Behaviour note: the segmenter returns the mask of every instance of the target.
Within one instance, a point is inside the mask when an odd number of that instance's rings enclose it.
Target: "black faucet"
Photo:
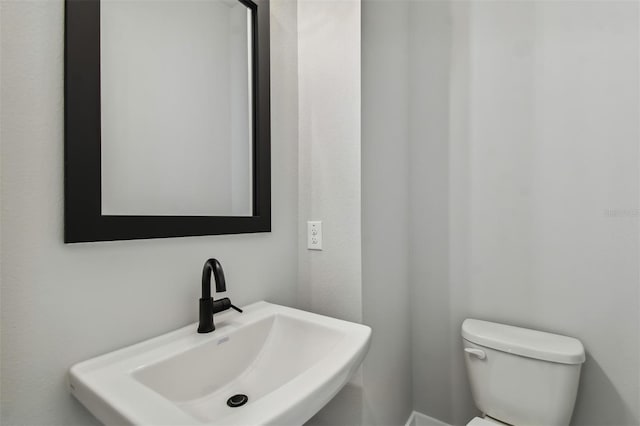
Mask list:
[[[229,298],[225,298],[214,301],[211,292],[211,273],[215,278],[216,292],[226,292],[226,284],[223,270],[219,261],[213,258],[207,260],[204,265],[202,275],[202,296],[200,299],[198,333],[208,333],[214,331],[215,327],[213,319],[213,314],[232,308],[241,313],[243,311],[232,304]]]

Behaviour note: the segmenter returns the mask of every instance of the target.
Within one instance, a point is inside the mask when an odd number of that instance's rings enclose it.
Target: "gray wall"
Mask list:
[[[412,411],[411,385],[411,349],[408,263],[409,255],[409,94],[412,89],[409,85],[409,39],[407,29],[410,17],[408,3],[371,0],[363,0],[362,8],[362,278],[363,321],[373,328],[372,345],[363,367],[364,397],[364,425],[403,425]]]
[[[408,29],[410,40],[410,83],[411,87],[410,110],[410,225],[411,231],[409,261],[411,286],[413,398],[416,409],[432,417],[450,421],[452,412],[471,405],[468,396],[464,404],[454,392],[452,374],[464,373],[464,366],[459,360],[459,333],[451,324],[453,305],[459,300],[454,293],[455,287],[452,281],[455,271],[450,274],[449,258],[450,244],[449,237],[450,215],[449,203],[450,107],[451,50],[452,29],[450,3],[446,1],[422,1],[410,3],[411,19]],[[472,413],[467,409],[460,417],[469,419]]]
[[[474,411],[468,393],[460,349],[459,328],[463,317],[475,317],[575,336],[583,341],[588,352],[573,422],[577,425],[637,425],[639,421],[639,321],[638,226],[639,54],[640,50],[638,2],[419,2],[413,4],[412,78],[413,96],[411,148],[412,264],[414,404],[417,410],[455,424],[465,424]]]
[[[62,244],[63,202],[63,1],[12,1],[1,3],[1,105],[2,109],[1,150],[2,235],[1,364],[1,424],[53,425],[95,424],[96,420],[70,396],[65,386],[65,371],[74,363],[177,328],[196,320],[201,265],[207,257],[216,256],[225,268],[230,297],[240,305],[263,299],[290,305],[295,305],[297,269],[297,114],[295,2],[272,1],[272,168],[273,232],[268,234],[222,236],[68,245]]]

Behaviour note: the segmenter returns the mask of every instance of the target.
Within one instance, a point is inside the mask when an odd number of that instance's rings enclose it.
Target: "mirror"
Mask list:
[[[74,242],[270,231],[269,24],[268,0],[65,0],[65,242]]]
[[[252,53],[252,10],[238,0],[135,0],[131,1],[101,1],[100,6],[101,101],[102,215],[199,215],[252,216],[252,133],[251,129],[252,113],[251,63]]]

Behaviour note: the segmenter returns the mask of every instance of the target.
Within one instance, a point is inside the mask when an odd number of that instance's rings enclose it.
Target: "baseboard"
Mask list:
[[[451,426],[446,423],[416,411],[413,411],[407,421],[405,426]]]

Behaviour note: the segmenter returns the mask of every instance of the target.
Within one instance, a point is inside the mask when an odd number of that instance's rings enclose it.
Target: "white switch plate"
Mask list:
[[[308,221],[307,224],[307,246],[309,250],[322,250],[322,221]]]

